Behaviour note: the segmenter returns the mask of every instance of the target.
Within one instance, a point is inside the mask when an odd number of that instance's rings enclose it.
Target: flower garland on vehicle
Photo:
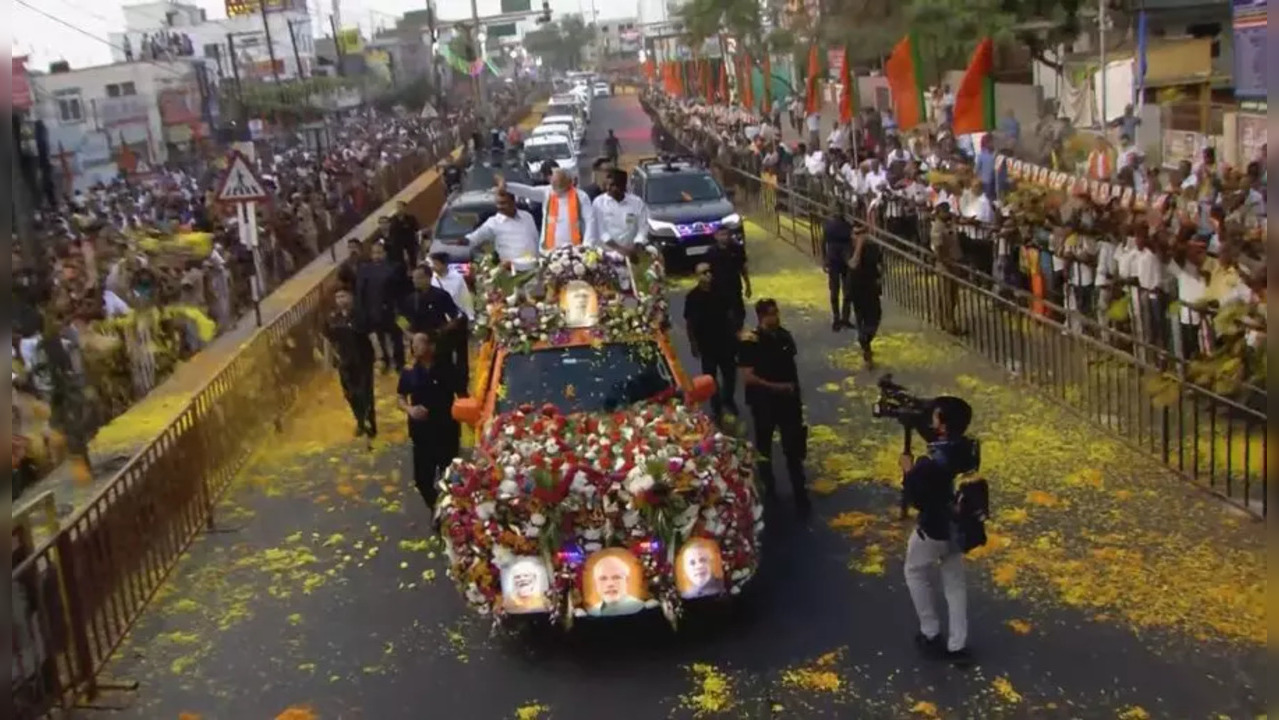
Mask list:
[[[440,510],[451,576],[477,612],[502,616],[501,569],[518,556],[537,555],[545,560],[551,579],[552,618],[566,620],[582,614],[581,571],[588,556],[606,547],[626,547],[643,565],[651,605],[660,605],[673,623],[681,606],[672,571],[676,551],[691,537],[706,537],[719,543],[727,591],[734,594],[753,576],[757,565],[762,512],[753,472],[754,455],[749,445],[719,432],[706,416],[676,400],[609,414],[563,414],[550,405],[538,410],[529,405],[497,417],[488,429],[474,461],[455,460],[446,474]]]
[[[558,344],[567,340],[562,313],[558,301],[559,292],[568,283],[576,280],[588,283],[596,290],[601,318],[593,331],[602,342],[613,342],[644,335],[653,327],[665,322],[669,307],[666,296],[665,275],[658,249],[649,247],[629,266],[617,254],[592,246],[571,246],[557,249],[537,260],[533,268],[521,271],[506,263],[497,263],[491,255],[480,259],[475,272],[477,293],[481,299],[476,315],[476,329],[481,332],[494,332],[501,345],[526,351],[539,342]]]

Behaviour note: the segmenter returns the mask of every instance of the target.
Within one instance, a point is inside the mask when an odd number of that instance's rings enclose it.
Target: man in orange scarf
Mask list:
[[[549,186],[531,186],[518,183],[508,183],[499,176],[498,181],[498,190],[506,190],[516,197],[543,204],[543,220],[539,246],[542,253],[559,248],[577,245],[592,245],[598,243],[597,223],[594,209],[587,194],[575,186],[571,177],[562,169],[555,169]]]

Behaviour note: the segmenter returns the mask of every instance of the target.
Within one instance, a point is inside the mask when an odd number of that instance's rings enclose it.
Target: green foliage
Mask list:
[[[587,25],[580,15],[573,14],[556,21],[552,21],[525,35],[523,42],[524,48],[532,55],[542,58],[544,65],[557,70],[572,70],[581,68],[584,48],[594,40],[596,32],[594,26]]]
[[[224,83],[222,90],[222,104],[242,107],[249,117],[259,117],[272,116],[283,122],[304,122],[323,115],[322,99],[328,94],[359,85],[354,81],[346,78],[315,77],[280,84],[253,82],[243,82],[238,89],[234,83]]]

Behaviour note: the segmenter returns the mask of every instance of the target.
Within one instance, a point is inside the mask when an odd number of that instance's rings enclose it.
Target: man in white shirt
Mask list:
[[[805,120],[807,131],[809,146],[813,148],[820,148],[821,139],[820,134],[821,121],[819,113],[814,112],[807,115]]]
[[[1195,240],[1189,243],[1184,260],[1180,263],[1173,261],[1168,264],[1167,270],[1175,277],[1179,307],[1179,333],[1173,337],[1179,357],[1189,360],[1211,348],[1211,336],[1202,314],[1197,308],[1207,300],[1207,279],[1202,271],[1206,256],[1206,247],[1202,241]]]
[[[543,220],[538,251],[544,252],[565,247],[596,244],[598,240],[597,221],[593,206],[587,194],[575,186],[567,173],[562,169],[555,169],[549,186],[531,186],[518,183],[507,183],[499,176],[497,189],[509,191],[514,196],[542,204]]]
[[[608,190],[596,198],[592,204],[596,216],[599,241],[607,247],[632,256],[638,246],[647,243],[648,213],[645,203],[638,197],[627,192],[628,177],[625,171],[616,169],[611,172]]]
[[[454,302],[469,321],[474,321],[475,311],[473,298],[464,276],[455,269],[450,267],[450,259],[447,253],[437,252],[430,255],[429,260],[432,271],[430,282],[432,286],[437,287],[449,293]]]
[[[537,226],[531,214],[516,207],[515,198],[510,192],[500,189],[496,192],[497,212],[458,243],[473,246],[489,242],[493,244],[501,262],[508,263],[530,260],[536,257],[539,233]]]
[[[837,123],[827,138],[827,144],[828,148],[844,151],[848,150],[849,138],[849,129],[847,125]]]

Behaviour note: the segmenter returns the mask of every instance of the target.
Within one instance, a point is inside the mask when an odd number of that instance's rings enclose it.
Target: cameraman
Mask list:
[[[917,460],[905,452],[901,457],[904,499],[918,511],[917,527],[910,535],[906,552],[904,572],[908,589],[920,623],[916,643],[924,650],[937,653],[956,663],[966,663],[969,659],[967,648],[967,600],[962,553],[952,538],[952,525],[957,515],[955,477],[966,468],[971,468],[975,450],[973,441],[964,437],[972,418],[971,406],[958,398],[940,397],[935,400],[932,415],[933,442],[929,442],[927,454]],[[935,588],[932,571],[938,564],[949,616],[947,638],[942,638],[939,618],[934,604]]]

